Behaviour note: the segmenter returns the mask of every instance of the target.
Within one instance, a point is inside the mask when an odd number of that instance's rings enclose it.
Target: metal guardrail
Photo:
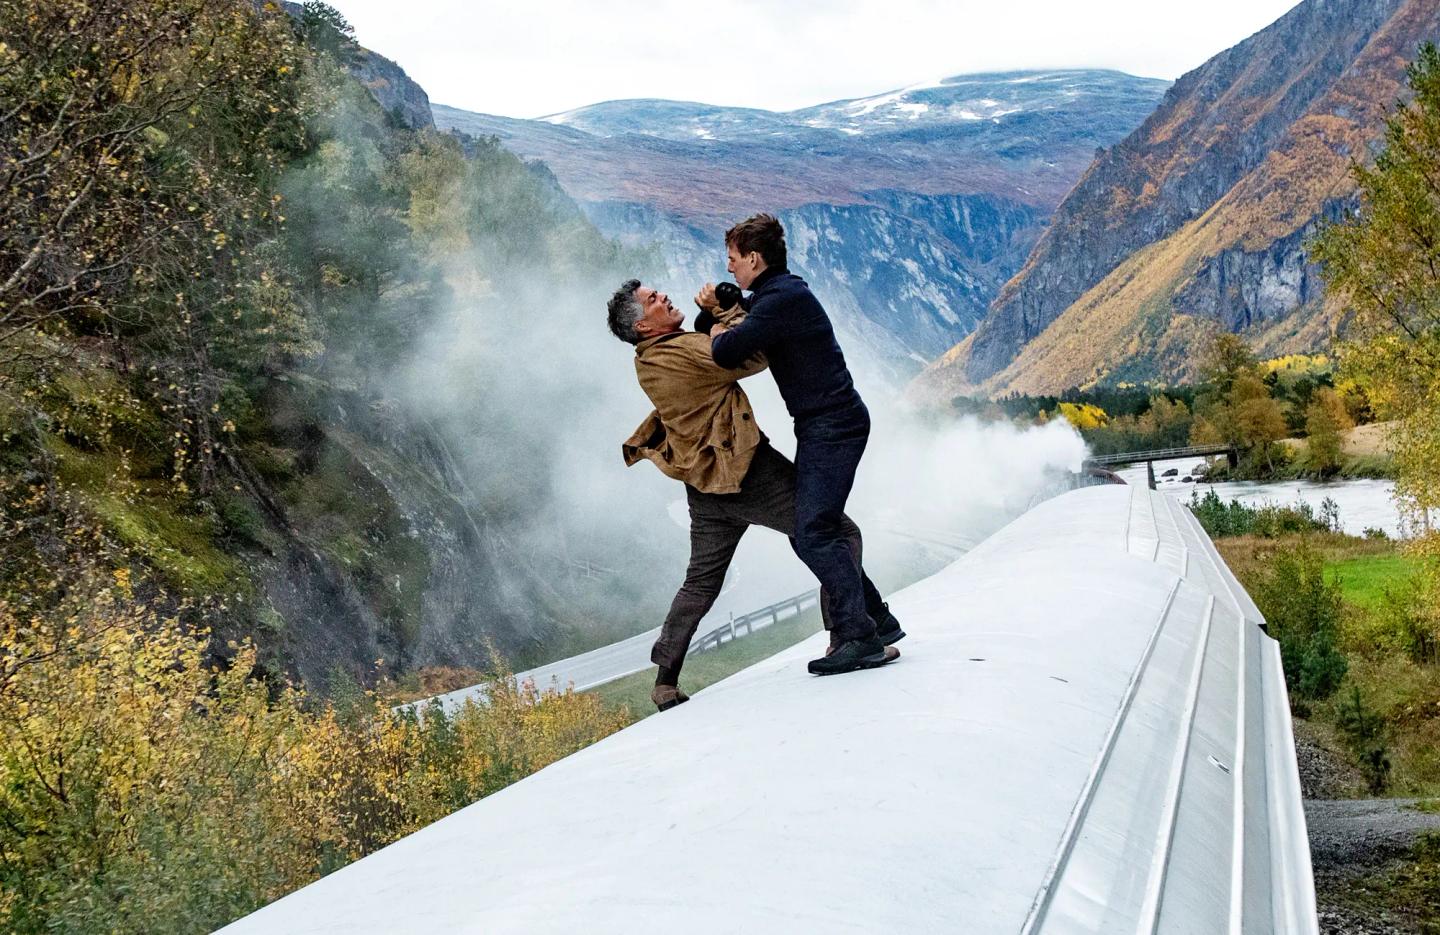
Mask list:
[[[548,663],[514,675],[517,684],[532,683],[543,687],[555,680],[581,691],[650,667],[649,645],[659,634],[659,627],[650,631],[574,656]],[[779,601],[737,617],[693,640],[686,655],[710,649],[799,613],[818,603],[818,588]],[[459,706],[467,699],[483,703],[486,697],[485,682],[395,706],[393,711],[410,710],[422,712],[431,701],[438,701],[445,707]],[[601,663],[601,671],[597,672],[595,658],[598,654],[608,656]],[[577,677],[572,670],[578,665],[583,666],[585,674]],[[623,651],[616,658],[615,650]]]
[[[793,613],[797,615],[812,606],[818,605],[819,589],[813,589],[737,617],[732,617],[728,622],[692,640],[686,655],[707,651],[778,622],[781,611],[793,608]],[[973,540],[930,530],[904,531],[891,527],[884,527],[884,531],[930,545],[936,545],[964,554],[976,545]]]
[[[819,591],[815,589],[780,601],[738,617],[732,616],[728,622],[692,640],[687,655],[703,652],[739,638],[743,629],[744,635],[750,635],[756,630],[772,625],[781,619],[781,611],[793,608],[793,614],[785,614],[786,617],[797,615],[812,606],[818,605]]]
[[[1227,444],[1213,445],[1189,446],[1143,451],[1127,452],[1093,456],[1086,459],[1086,464],[1105,465],[1129,464],[1147,461],[1165,460],[1173,458],[1194,457],[1217,455],[1235,456],[1236,450],[1233,446]]]
[[[693,639],[686,655],[707,651],[807,610],[819,603],[819,589],[812,589],[738,616],[733,616],[725,623]],[[557,676],[543,674],[565,669],[567,665],[639,641],[648,645],[660,633],[658,629],[568,658],[545,664],[514,676],[518,683],[547,681]],[[946,534],[938,530],[903,531],[887,527],[888,532],[931,545],[940,546],[962,554],[976,544],[970,539]],[[483,702],[485,695],[482,683],[395,706],[395,710],[409,709],[422,710],[430,701],[457,704],[466,697]],[[577,685],[575,677],[560,680],[582,690],[642,670],[650,665],[648,649],[639,651],[632,663],[622,662],[603,678]],[[587,562],[574,561],[571,565],[597,575],[614,574],[613,570]]]

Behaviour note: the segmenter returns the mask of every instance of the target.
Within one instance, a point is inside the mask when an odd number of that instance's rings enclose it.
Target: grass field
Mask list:
[[[1357,688],[1365,710],[1383,725],[1378,738],[1387,766],[1384,794],[1424,798],[1440,796],[1440,664],[1414,652],[1414,628],[1429,626],[1422,620],[1409,620],[1405,611],[1421,599],[1413,579],[1417,560],[1404,554],[1400,543],[1385,539],[1368,539],[1327,532],[1293,534],[1271,539],[1254,536],[1224,537],[1214,541],[1221,554],[1253,596],[1275,569],[1278,558],[1304,548],[1318,555],[1326,584],[1339,583],[1343,607],[1335,641],[1348,660],[1341,688],[1326,699],[1302,702],[1299,711],[1320,729],[1320,734],[1337,742],[1333,751],[1348,759],[1357,755],[1344,744],[1346,724],[1353,723],[1352,694]],[[1385,600],[1387,589],[1396,595],[1396,601]]]
[[[1413,572],[1413,562],[1404,556],[1396,554],[1363,555],[1362,556],[1327,562],[1325,566],[1325,579],[1327,583],[1339,580],[1344,600],[1358,607],[1374,610],[1381,608],[1387,588],[1398,589],[1406,583]]]
[[[683,668],[680,681],[682,689],[691,694],[743,669],[794,645],[823,628],[817,607],[711,650],[688,657]],[[628,708],[633,722],[657,712],[650,699],[655,673],[653,667],[590,689],[609,708]]]

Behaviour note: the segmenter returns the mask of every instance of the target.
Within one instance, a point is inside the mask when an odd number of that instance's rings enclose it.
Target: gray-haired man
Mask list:
[[[795,531],[795,471],[793,463],[772,448],[756,423],[750,403],[738,381],[765,369],[764,357],[751,358],[735,369],[721,368],[712,360],[708,327],[715,322],[737,324],[745,314],[739,306],[719,310],[712,288],[695,297],[702,309],[695,333],[682,330],[684,317],[665,294],[631,279],[619,288],[609,302],[609,328],[618,338],[636,346],[636,378],[656,408],[622,447],[627,465],[649,459],[664,473],[685,483],[691,522],[691,556],[685,580],[675,597],[651,656],[659,668],[652,699],[662,711],[688,699],[678,688],[679,671],[698,623],[713,604],[740,539],[751,525],[766,526],[793,538]],[[862,573],[866,610],[874,620],[890,661],[900,654],[891,644],[906,635],[869,578]],[[846,537],[859,566],[862,545],[860,531],[848,517],[842,518]],[[822,614],[828,602],[822,592]]]

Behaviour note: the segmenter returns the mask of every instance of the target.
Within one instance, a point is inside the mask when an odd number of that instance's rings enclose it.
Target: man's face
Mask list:
[[[742,255],[733,244],[727,246],[728,263],[726,268],[734,277],[737,284],[743,289],[749,289],[752,283],[766,267],[763,259],[757,250]]]
[[[643,314],[635,326],[636,330],[642,337],[647,338],[680,330],[684,320],[684,314],[675,308],[667,295],[647,286],[643,285],[636,290],[636,298],[640,302]]]

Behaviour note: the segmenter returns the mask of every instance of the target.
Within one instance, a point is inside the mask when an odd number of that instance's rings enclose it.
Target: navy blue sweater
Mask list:
[[[748,315],[740,325],[713,338],[711,355],[718,366],[733,369],[757,352],[763,352],[789,413],[797,420],[856,407],[861,402],[828,316],[803,279],[782,268],[768,268],[752,284],[752,295],[746,304]]]

